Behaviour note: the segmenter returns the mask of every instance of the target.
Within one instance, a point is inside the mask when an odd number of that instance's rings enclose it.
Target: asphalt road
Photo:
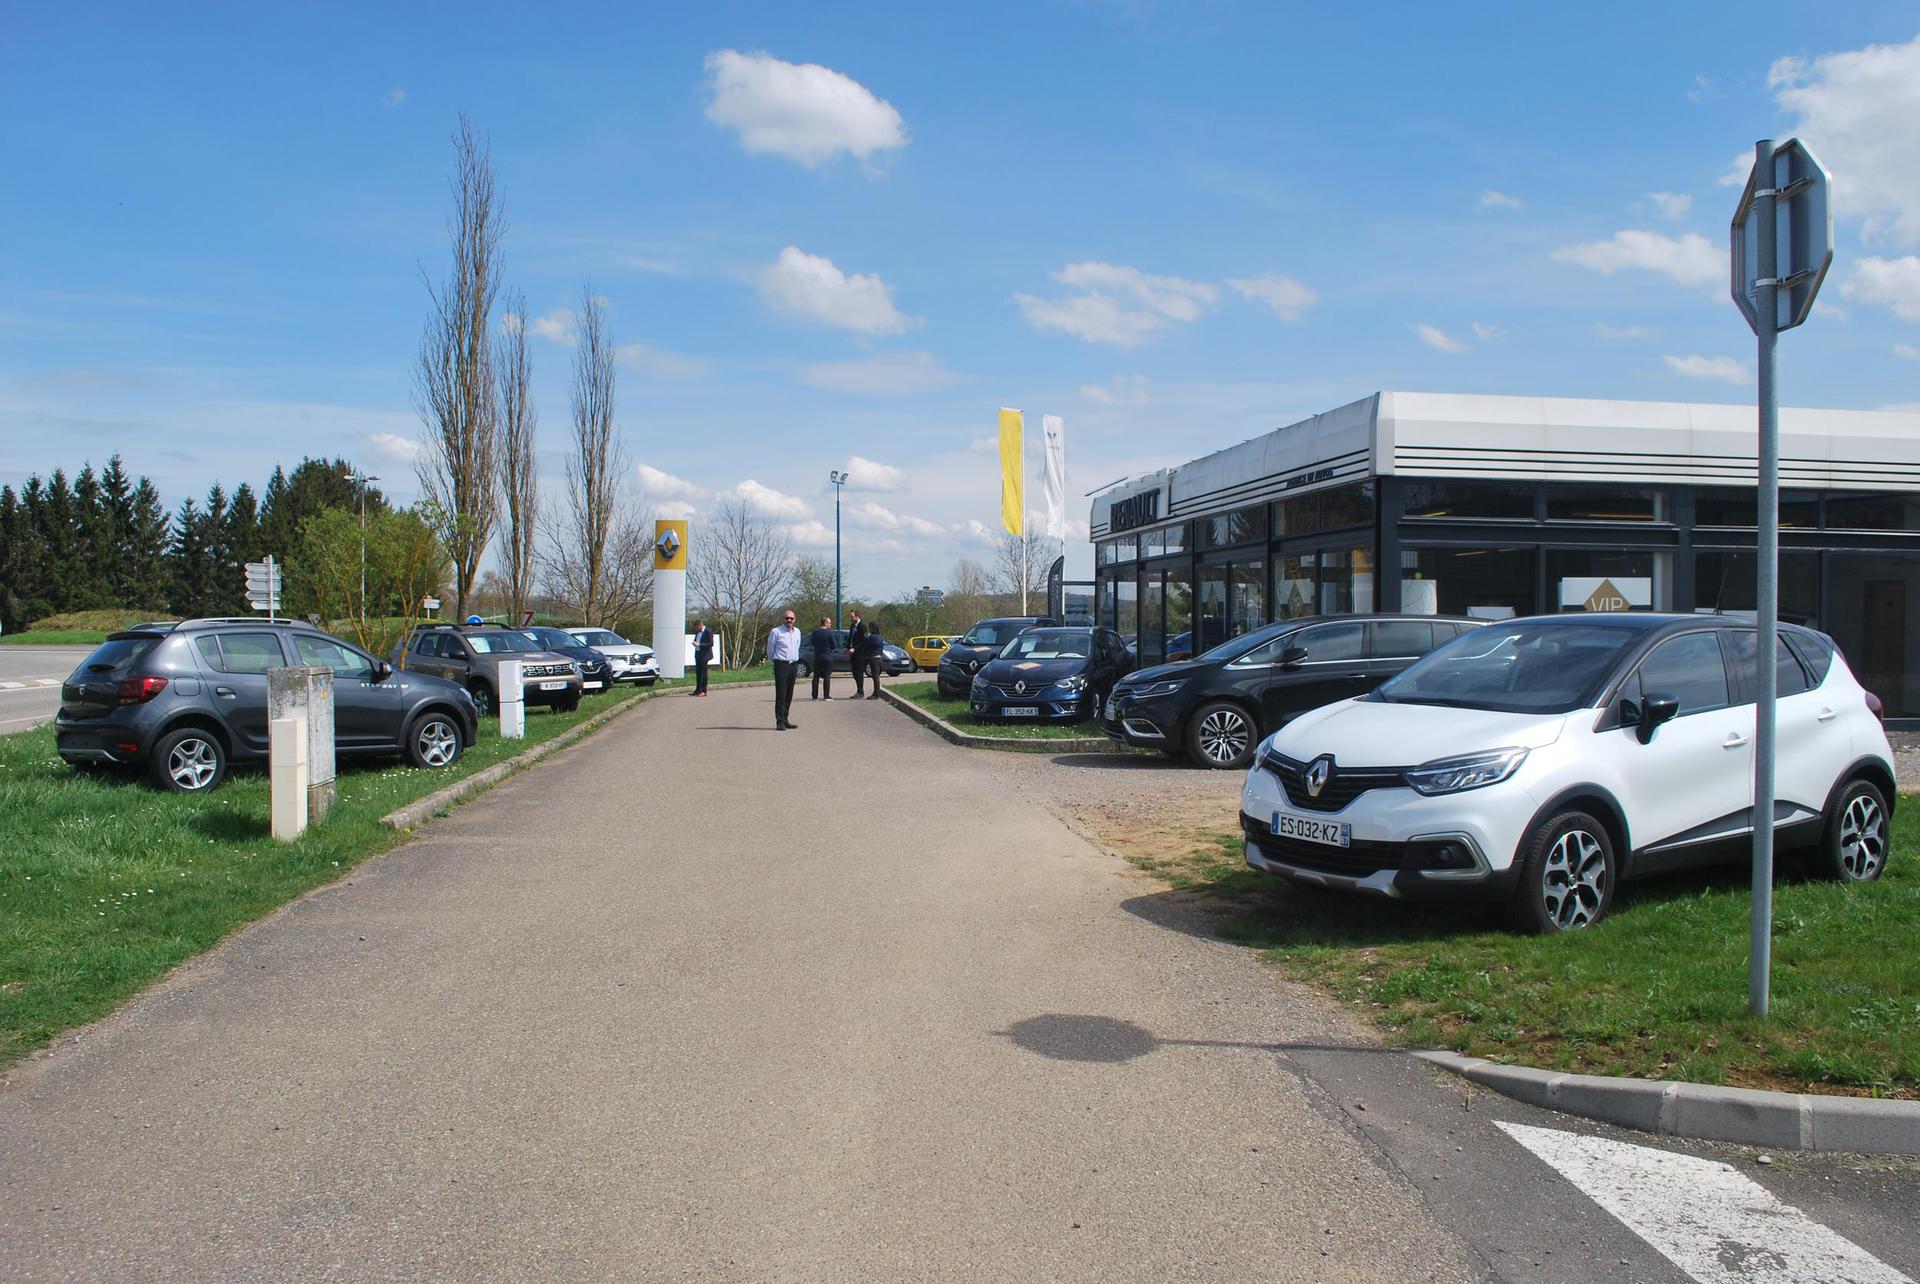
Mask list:
[[[59,703],[59,684],[94,649],[86,646],[58,646],[0,645],[0,734],[26,730],[50,720],[57,711]]]
[[[660,699],[433,825],[423,836],[214,950],[120,1013],[17,1069],[0,1090],[0,1275],[10,1279],[1427,1280],[1687,1280],[1681,1269],[1496,1124],[1598,1133],[1464,1088],[1372,1043],[1341,1009],[1271,973],[1058,821],[1013,775],[1066,767],[949,747],[879,702],[798,703],[798,730],[774,733],[768,692],[718,690],[712,700]],[[1915,1272],[1911,1172],[1812,1160],[1767,1180],[1870,1255]]]

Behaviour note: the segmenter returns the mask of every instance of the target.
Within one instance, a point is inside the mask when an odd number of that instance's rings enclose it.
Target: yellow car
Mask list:
[[[919,670],[932,670],[937,668],[942,654],[948,645],[954,640],[954,636],[924,635],[907,638],[905,649]]]

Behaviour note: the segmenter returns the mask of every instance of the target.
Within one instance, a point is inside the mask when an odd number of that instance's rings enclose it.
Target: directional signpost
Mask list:
[[[264,610],[268,612],[271,620],[276,620],[282,592],[281,573],[272,556],[268,555],[263,562],[250,562],[245,564],[245,581],[249,604],[255,611]]]
[[[1795,138],[1779,144],[1770,139],[1756,142],[1755,163],[1731,223],[1731,296],[1758,338],[1758,388],[1757,675],[1759,687],[1755,741],[1753,855],[1749,1014],[1765,1017],[1769,1004],[1770,958],[1774,841],[1778,619],[1778,415],[1774,362],[1777,333],[1803,324],[1833,259],[1829,176],[1809,150]]]

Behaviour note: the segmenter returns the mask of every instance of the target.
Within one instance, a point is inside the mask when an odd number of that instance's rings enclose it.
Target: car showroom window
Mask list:
[[[1744,689],[1757,699],[1758,691],[1757,663],[1758,635],[1754,631],[1738,630],[1729,634],[1733,663],[1745,682]],[[1784,638],[1777,638],[1776,665],[1777,696],[1782,698],[1805,692],[1812,687],[1799,661],[1788,647]]]
[[[295,645],[304,664],[330,668],[337,677],[364,678],[370,676],[371,667],[365,658],[341,644],[331,640],[302,634],[295,636]]]
[[[269,633],[236,632],[222,634],[221,639],[221,650],[225,660],[225,672],[248,674],[264,674],[268,668],[285,666],[287,662],[276,635]]]
[[[1294,635],[1294,643],[1307,649],[1305,663],[1334,663],[1360,660],[1365,657],[1364,632],[1365,626],[1357,621],[1313,627]]]
[[[1664,695],[1678,700],[1678,717],[1727,707],[1731,703],[1725,662],[1717,634],[1706,630],[1661,642],[1640,665],[1640,683],[1643,696]]]

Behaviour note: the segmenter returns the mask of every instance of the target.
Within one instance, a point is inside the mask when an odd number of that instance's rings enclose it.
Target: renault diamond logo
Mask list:
[[[675,558],[681,546],[681,541],[677,535],[671,528],[662,533],[657,541],[656,547],[662,559],[670,562]]]
[[[1016,694],[1024,694],[1026,690],[1026,684],[1023,679],[1015,681],[1015,690]]]
[[[1332,762],[1331,757],[1323,755],[1310,764],[1303,775],[1309,797],[1318,799],[1327,783],[1331,774]]]

